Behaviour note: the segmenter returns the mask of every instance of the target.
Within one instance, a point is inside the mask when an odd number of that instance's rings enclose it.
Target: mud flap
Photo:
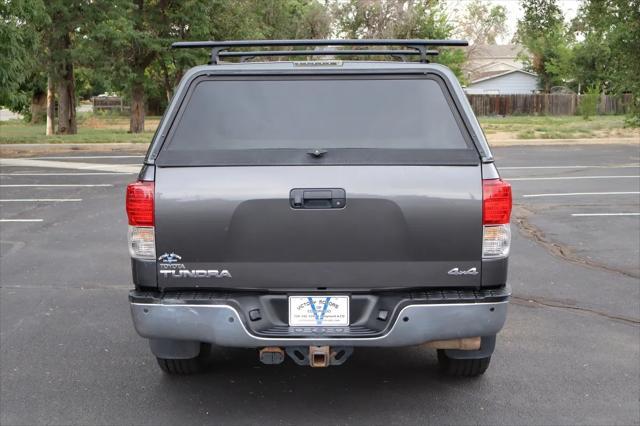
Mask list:
[[[496,340],[496,335],[491,336],[483,336],[481,339],[481,347],[477,350],[463,350],[443,349],[447,357],[453,359],[478,359],[487,358],[491,356],[495,348]]]

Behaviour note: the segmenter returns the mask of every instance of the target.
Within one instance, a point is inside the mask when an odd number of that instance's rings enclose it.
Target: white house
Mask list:
[[[530,56],[525,47],[517,44],[510,44],[506,45],[470,45],[467,50],[468,58],[463,68],[466,78],[470,83],[465,91],[470,94],[527,94],[534,93],[537,89],[537,75],[523,70],[523,58]]]
[[[469,94],[528,94],[535,93],[538,89],[538,80],[536,74],[519,69],[512,69],[510,70],[482,73],[465,88],[465,92]]]

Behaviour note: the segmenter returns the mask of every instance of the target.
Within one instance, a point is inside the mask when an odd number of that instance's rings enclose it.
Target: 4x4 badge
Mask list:
[[[448,271],[449,276],[450,275],[477,275],[478,273],[476,266],[467,270],[460,270],[460,269],[456,267]]]

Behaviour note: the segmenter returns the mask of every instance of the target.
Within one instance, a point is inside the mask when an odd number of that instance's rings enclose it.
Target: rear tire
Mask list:
[[[490,364],[491,356],[483,358],[469,359],[455,359],[447,356],[445,350],[437,350],[438,359],[441,370],[447,375],[457,377],[476,377],[484,374]]]
[[[172,375],[184,375],[195,374],[201,372],[205,369],[210,351],[210,344],[201,343],[200,352],[197,357],[186,359],[172,359],[156,357],[157,362],[160,368],[164,373]]]

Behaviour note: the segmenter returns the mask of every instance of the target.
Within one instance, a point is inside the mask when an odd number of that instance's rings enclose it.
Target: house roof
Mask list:
[[[517,44],[509,44],[505,45],[480,45],[469,47],[469,55],[471,60],[478,59],[515,59],[519,53],[524,52],[526,53],[524,46]]]
[[[518,72],[536,77],[537,77],[537,74],[522,70],[516,69],[511,70],[503,71],[494,71],[482,73],[478,74],[474,80],[470,82],[472,84],[500,77],[506,75]]]

